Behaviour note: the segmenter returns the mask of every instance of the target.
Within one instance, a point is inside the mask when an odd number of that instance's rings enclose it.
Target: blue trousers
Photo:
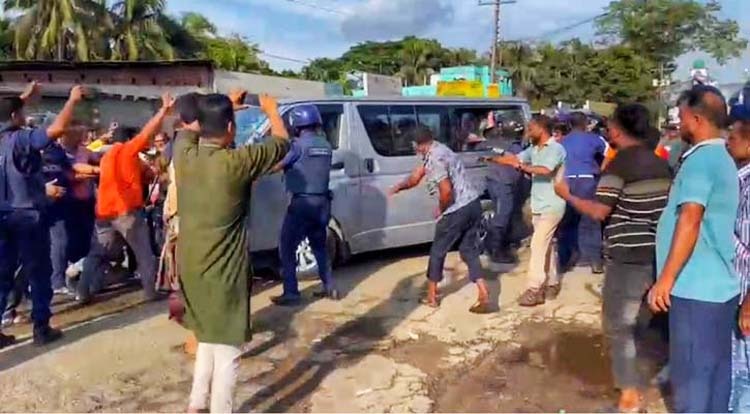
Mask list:
[[[516,185],[512,183],[487,180],[487,188],[493,203],[494,211],[494,215],[488,226],[487,233],[486,247],[488,252],[492,258],[497,258],[502,254],[507,252],[512,241],[511,237],[514,224],[512,218],[514,215],[514,209],[518,208],[516,200],[520,197],[516,191]]]
[[[578,251],[584,264],[602,264],[602,237],[601,224],[592,218],[579,214],[572,206],[568,205],[564,216],[559,226],[558,241],[558,258],[561,265],[567,265],[574,253]],[[572,195],[583,199],[594,200],[598,182],[596,178],[569,178],[567,180]]]
[[[732,338],[737,319],[739,297],[724,303],[712,303],[680,298],[672,296],[669,314],[670,349],[670,380],[673,392],[675,412],[728,412],[731,384]]]
[[[296,250],[300,243],[307,237],[318,265],[319,275],[324,289],[328,290],[333,288],[329,259],[326,247],[327,229],[330,218],[330,201],[328,196],[306,195],[295,195],[292,199],[283,223],[280,240],[280,257],[282,268],[284,295],[290,297],[296,297],[300,295],[296,273]]]
[[[65,273],[69,262],[76,262],[85,257],[89,252],[94,224],[94,205],[92,201],[65,200],[55,207],[55,211],[51,217],[50,232],[50,250],[52,269],[51,283],[53,289],[58,289],[66,286],[66,278]]]
[[[51,272],[49,231],[48,226],[40,212],[35,210],[17,210],[0,215],[0,309],[5,309],[9,293],[14,289],[14,278],[19,262],[29,282],[32,302],[32,311],[31,316],[35,327],[43,327],[48,325],[51,314],[52,291],[50,281]]]

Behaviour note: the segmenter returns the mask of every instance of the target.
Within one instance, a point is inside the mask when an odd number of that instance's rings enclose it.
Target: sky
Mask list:
[[[210,18],[223,34],[238,33],[255,43],[267,54],[263,56],[274,69],[300,69],[308,60],[320,57],[338,57],[355,43],[367,40],[392,40],[408,35],[433,38],[450,47],[468,47],[481,52],[489,50],[492,40],[492,6],[478,6],[478,0],[169,0],[168,12],[175,14],[191,11],[199,12]],[[534,38],[581,21],[601,13],[610,0],[589,0],[573,2],[569,0],[518,0],[515,4],[502,5],[501,38],[510,40]],[[734,82],[743,79],[745,69],[750,67],[750,47],[741,58],[733,60],[723,67],[699,53],[691,53],[680,58],[677,76],[687,78],[691,61],[704,57],[713,76],[721,82]],[[750,40],[750,0],[721,0],[723,16],[739,21],[743,36]],[[544,36],[543,40],[558,41],[575,36],[591,40],[595,30],[591,23],[556,35]],[[582,4],[586,7],[574,7]]]

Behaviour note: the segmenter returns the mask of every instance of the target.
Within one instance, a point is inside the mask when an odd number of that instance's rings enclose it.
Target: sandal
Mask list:
[[[7,335],[0,333],[0,349],[10,346],[16,343],[16,339],[15,337],[11,335]]]
[[[425,305],[432,308],[439,308],[439,303],[437,300],[433,301],[426,297],[424,297],[420,299],[419,303],[423,305]]]
[[[489,309],[489,304],[485,302],[476,302],[469,310],[469,312],[476,314],[487,314],[491,312],[490,307]]]

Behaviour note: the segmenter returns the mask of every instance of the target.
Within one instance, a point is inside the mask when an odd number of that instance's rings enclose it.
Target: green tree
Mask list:
[[[12,24],[14,35],[13,47],[17,58],[21,59],[38,60],[50,59],[57,60],[75,60],[86,61],[91,58],[92,38],[98,28],[106,27],[109,22],[103,0],[4,0],[4,11],[20,14]]]
[[[499,45],[499,55],[502,63],[502,67],[508,71],[518,94],[527,97],[531,95],[535,88],[534,83],[537,73],[537,67],[540,61],[540,55],[534,48],[526,44],[515,42],[504,42]]]
[[[12,58],[13,54],[13,32],[10,21],[6,19],[0,19],[0,59],[4,60]]]
[[[597,21],[599,35],[605,36],[606,41],[620,43],[630,47],[652,61],[664,64],[673,62],[676,58],[690,51],[700,50],[708,53],[720,63],[726,62],[729,58],[736,57],[747,47],[747,41],[739,37],[739,26],[735,20],[723,20],[718,17],[721,7],[718,1],[712,0],[705,2],[694,0],[619,0],[611,3],[607,9],[607,13]]]
[[[203,57],[213,61],[217,68],[231,71],[246,72],[265,72],[269,71],[269,67],[268,63],[259,58],[259,50],[257,45],[249,43],[244,37],[235,34],[225,38],[221,37],[207,38],[203,39],[205,48]]]
[[[166,7],[166,0],[120,0],[113,4],[111,10],[114,27],[112,35],[112,44],[111,59],[116,60],[175,59],[175,52],[168,40],[167,33],[161,25],[160,17],[164,14]]]
[[[301,74],[304,79],[323,82],[339,82],[345,75],[346,71],[344,62],[340,59],[319,58],[313,60],[311,63],[302,68]]]
[[[412,37],[404,39],[399,56],[401,64],[398,74],[404,81],[406,85],[424,85],[429,83],[429,77],[441,66],[440,61],[444,51],[440,43],[434,40],[419,39]]]

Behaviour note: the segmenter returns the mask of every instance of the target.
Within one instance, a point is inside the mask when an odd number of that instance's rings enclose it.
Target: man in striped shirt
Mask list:
[[[638,315],[647,292],[654,281],[655,239],[657,221],[666,204],[671,180],[671,173],[667,162],[655,155],[648,143],[649,134],[653,132],[649,122],[650,116],[648,110],[641,104],[632,104],[619,107],[609,122],[610,143],[618,149],[618,153],[604,172],[597,188],[595,200],[588,200],[571,195],[568,185],[563,181],[556,182],[555,191],[580,213],[599,221],[606,221],[605,234],[605,278],[603,292],[603,324],[610,346],[613,374],[617,387],[622,391],[617,409],[621,412],[635,412],[641,408],[642,400],[641,388],[645,385],[638,372],[635,336]]]
[[[750,338],[750,300],[747,300],[747,293],[750,286],[750,114],[738,113],[733,112],[732,117],[737,117],[732,126],[732,130],[727,142],[727,148],[738,167],[738,171],[740,190],[740,198],[735,229],[735,259],[734,266],[741,283],[740,298],[741,308],[739,322],[741,335],[733,335],[732,376],[732,390],[729,409],[734,412],[750,412]]]

